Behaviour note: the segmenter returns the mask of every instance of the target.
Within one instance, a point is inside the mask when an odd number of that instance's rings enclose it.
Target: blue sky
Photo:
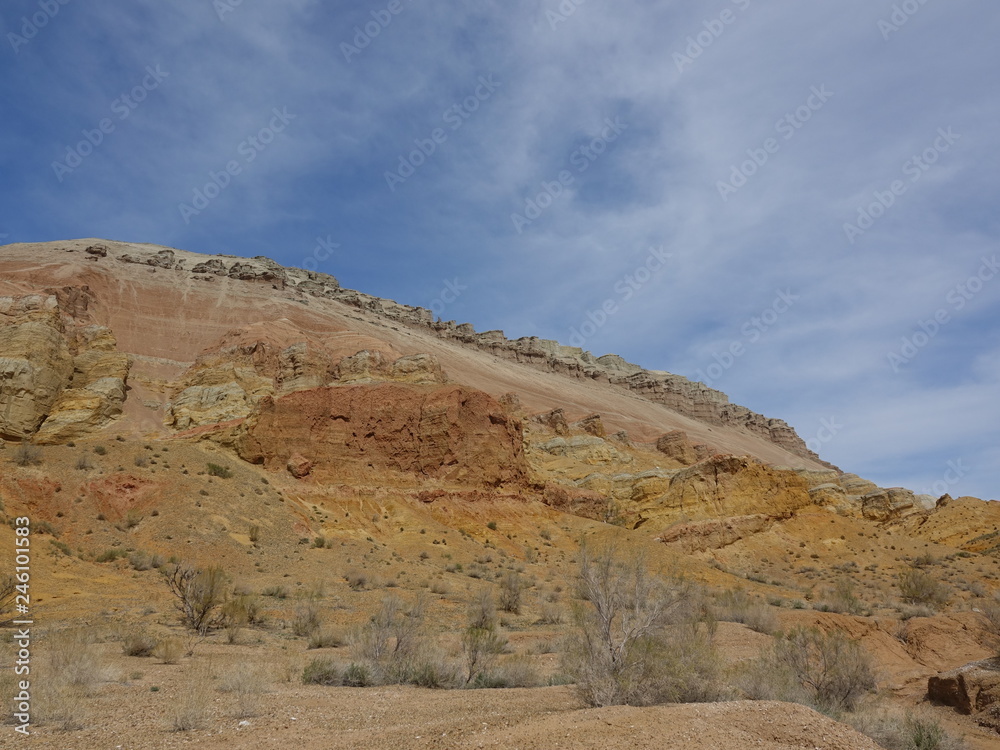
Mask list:
[[[322,3],[309,0],[192,0],[184,3],[60,0],[9,0],[3,12],[0,231],[9,243],[93,236],[273,259],[334,274],[348,287],[426,307],[479,329],[556,339],[707,382],[752,409],[789,421],[825,458],[882,484],[994,498],[1000,496],[1000,330],[998,89],[1000,8],[986,0],[843,0],[837,3],[542,0]]]

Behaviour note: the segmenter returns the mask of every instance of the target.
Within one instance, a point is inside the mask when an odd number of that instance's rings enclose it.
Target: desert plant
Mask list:
[[[138,626],[125,630],[121,635],[122,651],[126,656],[143,657],[147,657],[152,656],[158,642],[145,628]]]
[[[309,635],[307,649],[334,648],[338,648],[347,644],[347,642],[343,635],[338,631],[320,627]]]
[[[270,687],[270,679],[260,666],[242,661],[227,667],[220,677],[218,688],[220,692],[233,694],[237,702],[235,714],[237,718],[243,719],[257,715],[260,701],[260,695],[268,691]]]
[[[164,664],[177,664],[184,653],[185,649],[184,643],[180,638],[174,637],[169,637],[159,641],[153,649],[152,655]]]
[[[178,563],[164,573],[167,586],[177,599],[176,605],[181,613],[184,624],[191,629],[203,635],[218,624],[218,610],[225,603],[228,578],[221,567],[216,566],[200,569]]]
[[[863,696],[876,688],[873,658],[862,646],[839,631],[823,632],[814,628],[795,628],[774,643],[773,661],[778,668],[787,670],[797,684],[808,693],[812,705],[826,712],[849,711],[855,708]]]
[[[303,671],[302,680],[304,684],[315,684],[333,686],[337,686],[342,684],[341,677],[333,660],[321,657],[312,660],[307,664]]]
[[[259,525],[255,524],[250,524],[248,532],[249,540],[256,547],[258,543],[260,538],[260,533],[261,529]]]
[[[564,670],[575,678],[581,696],[588,704],[597,706],[619,704],[646,705],[670,701],[706,700],[714,695],[716,663],[707,627],[699,625],[698,612],[690,586],[677,579],[670,581],[650,574],[642,558],[637,556],[626,559],[611,548],[595,553],[585,546],[580,551],[579,595],[587,603],[578,605],[575,615],[578,637],[569,640],[563,659]]]
[[[320,629],[321,624],[319,607],[312,601],[305,601],[297,606],[292,621],[292,627],[293,633],[297,636],[303,637],[310,636]]]
[[[950,598],[950,593],[947,586],[923,570],[917,567],[910,567],[899,574],[898,584],[901,598],[906,603],[929,606],[935,609],[940,609],[945,606]]]
[[[97,445],[92,449],[95,454],[103,456],[107,454],[107,450],[105,446],[101,445]]]
[[[737,588],[722,592],[716,598],[717,606],[714,615],[719,620],[744,624],[752,630],[766,634],[771,634],[775,632],[778,626],[777,619],[770,607],[741,588]]]
[[[206,725],[209,707],[212,703],[209,692],[209,686],[211,682],[211,675],[208,667],[202,667],[191,673],[178,700],[172,705],[171,720],[171,728],[175,731],[190,731],[202,728]]]
[[[355,591],[364,589],[368,584],[368,578],[365,573],[352,569],[345,575],[350,588]]]
[[[522,593],[525,587],[524,583],[519,574],[515,571],[510,571],[500,580],[500,590],[498,600],[499,608],[505,612],[516,614],[520,612]]]
[[[14,453],[14,461],[18,466],[25,467],[34,465],[38,465],[42,463],[42,452],[40,447],[32,444],[26,439],[22,439],[20,444]]]
[[[95,464],[87,454],[82,454],[77,460],[74,467],[78,470],[86,471],[94,468]]]
[[[898,709],[886,707],[878,708],[872,707],[846,715],[843,720],[887,750],[963,750],[967,746],[963,740],[948,733],[933,716],[923,712],[908,711],[904,713]]]
[[[207,473],[211,476],[227,479],[233,476],[232,470],[226,467],[213,463],[207,463]]]

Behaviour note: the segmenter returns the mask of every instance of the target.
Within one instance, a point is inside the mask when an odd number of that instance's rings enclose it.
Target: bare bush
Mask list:
[[[737,588],[720,593],[716,598],[717,607],[714,614],[718,620],[743,624],[755,631],[767,634],[773,634],[778,628],[777,619],[769,606],[741,588]]]
[[[42,453],[41,448],[30,443],[27,439],[23,439],[19,446],[14,452],[14,461],[18,466],[25,467],[34,465],[38,465],[42,463]]]
[[[876,688],[873,658],[862,646],[839,631],[824,633],[814,628],[796,628],[775,642],[774,649],[774,663],[778,668],[787,670],[797,685],[804,689],[810,697],[811,704],[825,712],[849,711],[854,709],[862,697]]]
[[[207,725],[209,707],[212,703],[209,691],[209,686],[211,682],[211,675],[208,667],[203,667],[191,671],[181,694],[172,707],[170,718],[171,728],[175,731],[190,731],[203,728]]]
[[[144,627],[136,626],[125,630],[121,634],[122,651],[125,656],[146,657],[152,656],[158,642]]]
[[[223,670],[218,688],[221,692],[233,694],[237,703],[235,713],[237,718],[243,719],[258,715],[260,702],[260,696],[269,691],[271,680],[263,668],[257,665],[245,662],[239,662]]]
[[[895,708],[884,707],[866,709],[845,716],[844,721],[852,726],[858,731],[874,740],[879,746],[888,750],[963,750],[967,747],[963,740],[948,733],[929,713],[908,711],[904,712]]]
[[[520,613],[522,595],[525,585],[519,574],[515,571],[510,571],[500,580],[500,590],[498,600],[499,608],[505,612],[516,614]]]
[[[164,664],[177,664],[185,652],[185,646],[182,640],[176,637],[169,637],[159,641],[151,654],[158,659]]]
[[[306,637],[310,636],[320,629],[321,625],[320,611],[318,605],[313,601],[304,601],[297,606],[292,621],[292,630],[295,635],[301,637]]]
[[[924,605],[937,609],[943,608],[948,602],[950,598],[950,592],[947,586],[932,575],[918,567],[911,567],[901,573],[898,580],[900,595],[904,602],[917,605]]]
[[[581,561],[579,587],[581,596],[587,603],[576,608],[575,618],[580,637],[568,641],[563,663],[565,671],[576,679],[578,690],[587,703],[594,706],[621,704],[639,705],[708,699],[714,695],[717,666],[707,627],[699,623],[699,608],[691,587],[678,580],[670,582],[650,574],[641,558],[619,556],[612,548],[596,554],[584,547],[580,552]]]
[[[363,662],[358,667],[366,667],[367,680],[391,683],[411,682],[415,673],[419,671],[427,659],[428,646],[424,631],[426,600],[422,594],[408,607],[396,594],[384,597],[380,608],[354,636],[352,642],[355,653]],[[345,672],[345,682],[349,678]]]
[[[202,569],[195,568],[189,565],[175,564],[173,568],[165,573],[166,582],[170,590],[178,600],[177,605],[186,626],[202,635],[220,624],[218,609],[226,602],[228,578],[221,567],[215,566]]]

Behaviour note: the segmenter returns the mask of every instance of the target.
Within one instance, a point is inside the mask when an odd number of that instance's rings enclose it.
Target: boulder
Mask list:
[[[915,500],[913,491],[902,488],[890,488],[888,489],[879,489],[864,495],[861,499],[862,514],[865,519],[881,522],[893,520],[905,514],[914,510]]]
[[[663,435],[656,442],[656,449],[671,459],[684,466],[694,465],[699,459],[694,447],[685,432],[676,429]]]

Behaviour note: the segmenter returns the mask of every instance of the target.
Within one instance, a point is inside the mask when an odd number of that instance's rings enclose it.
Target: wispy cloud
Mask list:
[[[4,214],[0,229],[18,240],[100,235],[202,250],[268,255],[295,265],[307,258],[353,287],[417,304],[437,302],[444,315],[519,334],[568,340],[639,266],[655,246],[670,260],[586,337],[586,347],[695,378],[734,342],[748,344],[742,328],[787,289],[799,298],[721,373],[716,384],[738,402],[793,423],[806,438],[819,435],[825,418],[843,427],[822,441],[823,457],[884,483],[933,488],[953,460],[970,467],[949,492],[997,496],[996,411],[1000,284],[987,284],[958,311],[946,296],[999,250],[996,83],[998,16],[986,0],[925,4],[902,22],[890,1],[780,6],[758,0],[717,0],[705,6],[673,1],[561,4],[553,0],[465,3],[368,2],[345,9],[307,0],[276,4],[228,2],[225,15],[209,0],[180,4],[118,0],[95,7],[71,1],[28,44],[6,51],[0,89],[12,107],[0,128]],[[171,74],[62,184],[51,168],[149,65]],[[234,159],[242,170],[196,219],[185,223],[179,208]],[[447,136],[404,183],[388,189],[385,174],[440,128]],[[951,318],[896,372],[888,357],[943,307]],[[297,116],[250,164],[238,149],[267,125],[275,107]],[[5,39],[39,8],[36,1],[17,0],[0,23]],[[463,104],[490,75],[500,85],[469,114]],[[532,202],[546,204],[528,224],[511,221]],[[446,117],[457,104],[462,125],[452,131]],[[722,199],[719,181],[737,181],[746,180]],[[610,120],[625,125],[612,141],[604,137]],[[338,248],[315,254],[319,237]],[[469,289],[449,292],[445,279]],[[864,231],[850,239],[846,223]],[[945,144],[941,130],[960,136]]]

